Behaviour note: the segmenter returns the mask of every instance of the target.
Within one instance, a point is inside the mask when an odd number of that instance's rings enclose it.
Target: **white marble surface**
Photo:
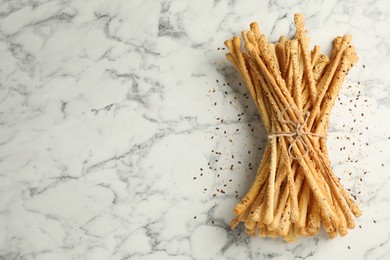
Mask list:
[[[390,130],[389,114],[390,110],[390,2],[386,0],[376,1],[205,1],[73,1],[14,0],[0,2],[0,259],[51,259],[158,259],[390,259]],[[324,233],[315,238],[302,238],[292,245],[282,241],[247,237],[241,229],[230,231],[228,224],[233,215],[231,209],[248,188],[260,159],[265,139],[259,116],[232,66],[225,59],[222,41],[247,28],[251,21],[258,21],[262,30],[274,41],[282,34],[292,35],[294,12],[304,12],[312,42],[319,44],[324,51],[329,51],[334,36],[351,33],[361,59],[348,77],[332,115],[328,143],[335,172],[357,198],[364,212],[357,225],[346,237],[329,240]]]

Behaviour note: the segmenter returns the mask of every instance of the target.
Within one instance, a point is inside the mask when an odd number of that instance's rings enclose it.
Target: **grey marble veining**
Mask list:
[[[390,1],[375,1],[129,1],[16,1],[0,2],[0,259],[92,259],[360,259],[390,259],[390,155],[389,89],[390,81]],[[300,238],[296,243],[288,244],[283,241],[248,237],[241,228],[231,231],[228,224],[233,215],[231,209],[247,190],[253,179],[266,139],[260,118],[236,72],[225,58],[224,40],[247,28],[250,22],[257,21],[262,31],[273,41],[283,34],[291,36],[293,32],[293,15],[296,11],[304,13],[312,44],[319,44],[324,52],[328,52],[334,36],[351,33],[360,59],[347,78],[332,114],[328,145],[334,170],[362,207],[364,214],[346,237],[329,240],[324,232],[314,238]]]

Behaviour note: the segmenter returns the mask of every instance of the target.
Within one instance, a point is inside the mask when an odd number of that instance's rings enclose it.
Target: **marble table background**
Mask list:
[[[375,1],[154,1],[75,1],[8,0],[0,2],[0,259],[44,260],[69,259],[302,259],[390,259],[390,118],[390,2],[385,0]],[[332,115],[328,144],[334,169],[344,185],[355,195],[364,212],[357,225],[346,237],[329,240],[324,232],[313,238],[301,238],[293,245],[277,240],[248,237],[241,228],[230,232],[228,224],[233,215],[231,209],[245,193],[254,177],[266,138],[257,112],[237,74],[225,58],[224,40],[246,29],[251,21],[258,21],[263,32],[273,41],[283,34],[292,36],[294,12],[304,12],[312,43],[318,44],[328,53],[334,36],[351,33],[361,59],[348,76]]]

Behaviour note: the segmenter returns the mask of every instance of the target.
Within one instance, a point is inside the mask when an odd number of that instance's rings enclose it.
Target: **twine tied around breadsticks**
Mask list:
[[[273,132],[268,134],[268,139],[272,139],[273,138],[286,136],[287,137],[294,137],[293,141],[290,144],[288,148],[288,154],[294,159],[292,160],[297,160],[301,159],[307,155],[309,151],[308,147],[304,140],[302,139],[302,135],[313,136],[321,138],[325,138],[325,136],[318,134],[310,132],[307,132],[303,131],[303,128],[306,124],[310,116],[309,110],[306,114],[306,115],[302,124],[300,123],[301,121],[301,111],[295,108],[291,107],[286,107],[281,111],[280,116],[280,123],[283,124],[291,124],[294,128],[294,130],[289,132],[283,131],[277,132]],[[299,138],[304,148],[305,152],[304,154],[298,157],[294,155],[292,155],[291,151],[293,146],[296,142]],[[289,109],[296,110],[297,114],[297,123],[294,122],[290,120],[285,120],[284,116],[286,112]]]

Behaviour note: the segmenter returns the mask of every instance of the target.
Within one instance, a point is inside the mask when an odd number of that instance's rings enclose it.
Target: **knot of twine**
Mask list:
[[[294,139],[289,146],[288,150],[288,154],[295,160],[301,159],[307,155],[309,151],[307,144],[306,144],[302,138],[302,135],[313,136],[317,137],[324,138],[324,136],[315,133],[303,131],[303,128],[306,124],[309,118],[311,112],[307,112],[303,122],[301,125],[300,121],[301,117],[301,112],[298,110],[292,107],[288,107],[284,109],[283,109],[280,114],[280,123],[285,124],[291,124],[294,128],[294,130],[290,132],[283,132],[285,131],[277,132],[273,132],[268,134],[268,138],[271,139],[273,138],[286,136],[287,137],[295,137]],[[292,155],[291,151],[293,146],[297,141],[299,138],[305,150],[305,153],[299,157]],[[297,118],[297,123],[294,122],[290,120],[286,120],[285,121],[284,116],[286,112],[290,108],[296,111],[298,119]]]

